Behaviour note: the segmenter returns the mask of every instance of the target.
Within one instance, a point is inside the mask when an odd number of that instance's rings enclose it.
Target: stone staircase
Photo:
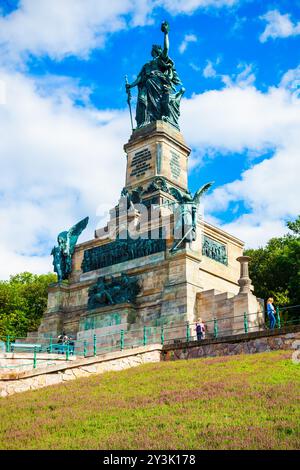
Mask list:
[[[214,319],[218,319],[218,326],[219,330],[226,331],[226,334],[231,334],[233,327],[233,304],[233,299],[235,294],[228,292],[221,292],[215,289],[204,291],[197,294],[197,318],[202,318],[202,319],[206,325],[208,334],[213,334],[214,330]]]

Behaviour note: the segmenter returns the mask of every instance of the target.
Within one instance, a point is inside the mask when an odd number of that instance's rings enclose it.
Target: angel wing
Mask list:
[[[208,191],[208,190],[214,183],[215,182],[211,182],[204,184],[202,187],[197,190],[193,198],[193,203],[198,204],[199,204],[201,198],[204,194],[204,193]]]
[[[68,254],[72,256],[74,252],[75,248],[75,246],[79,237],[88,224],[89,220],[89,217],[86,217],[86,218],[82,220],[73,226],[68,232],[67,236],[67,240]]]
[[[169,191],[172,196],[176,198],[175,199],[181,203],[183,200],[183,196],[181,192],[182,191],[180,191],[176,188],[175,187],[171,187]]]

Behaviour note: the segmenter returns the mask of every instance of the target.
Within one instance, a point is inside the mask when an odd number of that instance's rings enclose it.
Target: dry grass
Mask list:
[[[151,364],[121,372],[113,372],[0,399],[0,449],[215,449],[299,449],[299,391],[300,366],[292,364],[290,352],[278,351],[269,353]]]

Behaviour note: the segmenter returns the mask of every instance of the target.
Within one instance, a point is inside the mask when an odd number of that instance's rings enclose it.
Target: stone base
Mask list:
[[[108,242],[97,239],[77,246],[74,254],[72,275],[68,284],[57,284],[49,287],[48,307],[39,330],[39,334],[56,337],[64,331],[70,335],[77,335],[85,330],[84,321],[90,321],[97,316],[99,324],[98,330],[108,326],[112,319],[112,325],[117,326],[122,323],[127,330],[131,324],[135,324],[135,328],[142,328],[144,324],[151,326],[174,323],[195,322],[200,315],[205,320],[209,319],[207,315],[212,316],[215,308],[223,316],[232,316],[236,314],[238,307],[242,305],[241,301],[236,303],[236,309],[227,303],[230,298],[238,293],[239,264],[236,260],[238,254],[242,253],[243,244],[233,237],[207,224],[204,224],[204,234],[208,234],[212,238],[227,245],[228,262],[226,265],[202,255],[201,232],[201,226],[195,242],[175,252],[170,251],[173,244],[173,239],[167,240],[166,249],[156,253],[87,272],[82,272],[81,267],[84,251]],[[109,279],[123,273],[137,278],[141,288],[134,305],[107,305],[95,310],[87,311],[89,288],[96,284],[98,277]],[[210,306],[210,300],[204,296],[199,298],[200,293],[205,291],[215,284],[221,294],[214,309]],[[116,315],[121,316],[119,321],[113,320]]]

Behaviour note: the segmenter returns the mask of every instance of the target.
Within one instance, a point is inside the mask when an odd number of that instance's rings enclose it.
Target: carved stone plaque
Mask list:
[[[176,153],[172,151],[170,151],[171,155],[170,164],[171,173],[173,178],[177,180],[180,176],[181,173],[180,158],[179,154]]]
[[[144,176],[146,172],[147,171],[152,168],[151,161],[151,154],[150,150],[147,148],[137,152],[136,152],[132,160],[130,167],[131,167],[131,171],[130,176],[133,177],[135,176],[137,178],[141,176]]]

